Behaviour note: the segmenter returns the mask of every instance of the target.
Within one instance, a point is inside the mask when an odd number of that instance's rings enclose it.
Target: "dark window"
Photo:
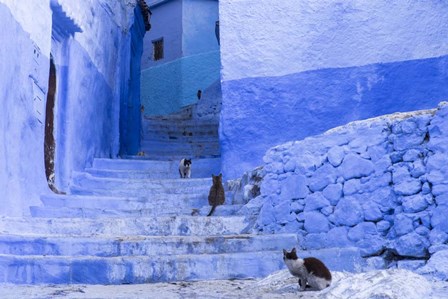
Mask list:
[[[164,55],[164,48],[163,39],[158,39],[160,40],[153,41],[153,59],[156,61],[162,59],[163,59]]]

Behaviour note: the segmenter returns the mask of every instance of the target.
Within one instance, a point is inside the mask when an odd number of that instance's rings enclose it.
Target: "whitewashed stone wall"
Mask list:
[[[432,253],[448,248],[448,168],[448,105],[442,102],[437,109],[394,114],[357,122],[333,129],[321,135],[287,143],[270,149],[265,155],[261,195],[250,201],[241,212],[260,209],[255,225],[257,230],[267,233],[278,232],[295,232],[299,234],[303,250],[313,250],[336,247],[359,247],[362,256],[378,267],[397,265],[401,267],[414,268],[421,266]]]

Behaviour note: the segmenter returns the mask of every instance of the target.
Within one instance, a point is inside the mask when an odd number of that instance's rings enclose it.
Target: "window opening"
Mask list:
[[[155,61],[163,59],[164,55],[164,44],[163,39],[158,39],[160,40],[153,41],[153,58]]]

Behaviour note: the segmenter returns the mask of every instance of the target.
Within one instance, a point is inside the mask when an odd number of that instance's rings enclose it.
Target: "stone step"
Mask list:
[[[32,256],[0,255],[0,282],[4,283],[27,284],[127,284],[159,282],[226,279],[241,279],[263,277],[284,268],[281,249],[273,251],[261,251],[244,253],[168,255],[113,257],[67,256]]]
[[[176,235],[183,236],[228,235],[246,233],[250,226],[243,216],[215,217],[191,216],[180,215],[182,216],[171,216],[143,217],[133,218],[129,217],[117,218],[100,218],[96,219],[82,218],[36,218],[0,217],[0,234],[23,235],[62,234],[70,236],[83,236],[90,237],[100,235],[119,237],[141,235],[163,236]]]
[[[188,142],[180,140],[161,140],[163,141],[157,140],[143,140],[141,143],[141,147],[156,149],[164,149],[173,151],[176,150],[191,150],[200,148],[206,150],[204,149],[211,150],[220,150],[220,145],[218,140],[209,140],[205,142],[200,142],[192,140]]]
[[[187,136],[182,135],[182,136],[167,134],[150,134],[144,133],[142,137],[142,142],[149,141],[157,141],[161,142],[166,141],[176,142],[195,143],[201,143],[218,142],[219,140],[219,135],[217,131],[215,134],[209,135],[195,135],[191,136],[187,135]]]
[[[177,157],[177,161],[183,158],[181,157],[192,158],[214,155],[220,155],[220,150],[218,149],[203,148],[199,147],[190,149],[185,148],[183,149],[177,149],[166,147],[168,148],[148,148],[141,144],[140,150],[143,151],[145,156],[150,157],[152,156],[157,157]]]
[[[179,160],[185,157],[195,159],[213,157],[220,157],[220,151],[204,150],[201,149],[189,151],[178,151],[160,150],[148,149],[141,146],[141,151],[145,152],[145,156],[150,159],[177,160]]]
[[[202,159],[211,159],[220,158],[222,154],[218,153],[199,153],[169,154],[164,155],[162,154],[154,154],[148,153],[147,154],[145,149],[142,150],[146,153],[144,159],[153,160],[158,161],[156,160],[165,161],[179,161],[184,158],[192,158],[193,160]],[[129,157],[124,157],[127,158],[131,158]]]
[[[74,172],[72,178],[70,189],[72,194],[108,195],[115,196],[130,196],[147,197],[156,194],[207,194],[211,185],[211,178],[171,179],[140,179],[120,178],[96,177],[84,172]]]
[[[158,172],[174,173],[178,174],[178,167],[181,159],[179,159],[172,161],[151,160],[146,157],[134,156],[130,156],[129,159],[104,159],[98,158],[94,159],[92,167],[93,169],[102,170],[112,170],[135,171],[145,171],[157,173]],[[216,169],[220,169],[221,159],[219,158],[197,159],[192,159],[192,168],[193,172],[207,172],[207,170],[213,171]],[[190,157],[182,157],[186,159]],[[210,175],[205,176],[210,178]]]
[[[147,129],[155,129],[156,131],[159,129],[163,130],[164,129],[169,129],[180,130],[185,129],[190,130],[213,129],[218,130],[220,124],[214,120],[209,120],[187,119],[181,120],[159,119],[154,119],[150,120],[144,119],[142,122],[142,128]]]
[[[191,213],[191,208],[200,208],[205,205],[208,205],[208,199],[207,195],[199,194],[155,194],[150,197],[133,197],[129,196],[125,197],[101,196],[77,195],[62,195],[51,194],[47,195],[42,195],[40,199],[45,207],[64,208],[64,207],[73,208],[124,209],[133,210],[152,209],[165,210],[174,209],[179,211],[183,209],[189,209]]]
[[[121,209],[105,207],[101,208],[73,207],[68,207],[30,206],[31,217],[54,218],[97,218],[114,217],[118,218],[129,217],[143,217],[166,216],[189,215],[207,216],[211,208],[208,206],[197,208],[190,207],[184,208],[170,205],[172,206],[160,207],[154,206],[150,208],[138,209]],[[212,216],[234,216],[243,205],[224,205],[216,208]]]
[[[198,254],[212,254],[280,250],[297,246],[297,238],[295,234],[260,235],[241,234],[243,235],[211,236],[142,236],[120,237],[75,237],[62,235],[56,236],[38,235],[34,236],[0,235],[0,254],[19,255],[87,256],[115,257],[120,256],[140,256]]]

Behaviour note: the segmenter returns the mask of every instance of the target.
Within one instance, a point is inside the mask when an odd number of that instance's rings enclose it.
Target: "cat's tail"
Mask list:
[[[216,205],[213,205],[208,215],[207,216],[207,217],[212,215],[216,208]]]

